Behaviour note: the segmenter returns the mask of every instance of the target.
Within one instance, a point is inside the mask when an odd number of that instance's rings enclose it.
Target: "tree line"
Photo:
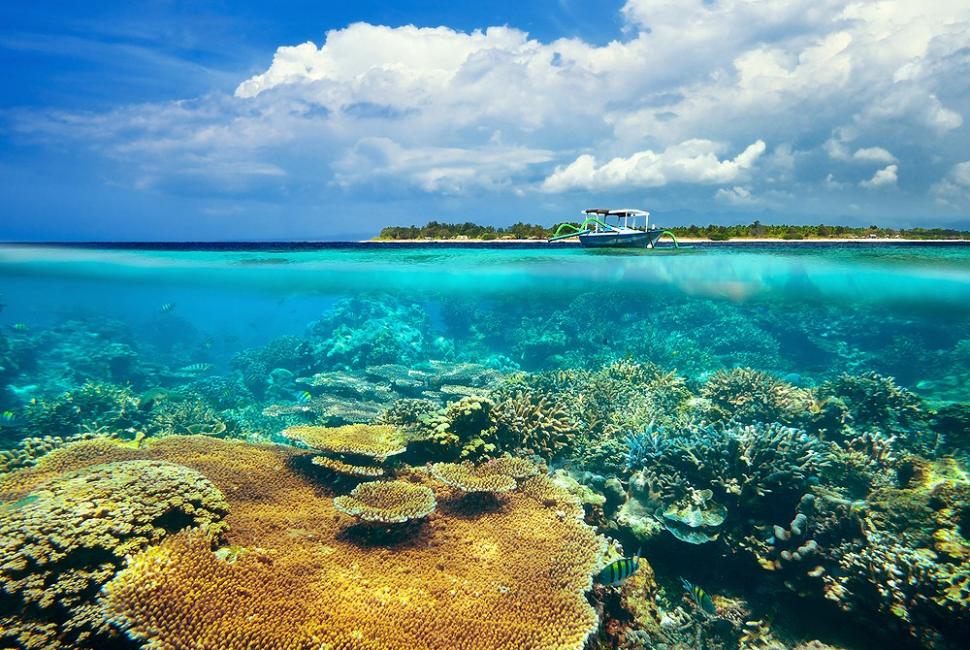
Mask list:
[[[759,238],[790,240],[837,238],[858,238],[951,239],[955,240],[970,239],[970,231],[940,228],[923,228],[897,229],[877,226],[859,227],[820,224],[814,225],[762,224],[759,220],[747,225],[737,225],[677,226],[666,228],[677,237],[722,241],[734,239]],[[446,223],[431,220],[424,226],[390,226],[382,229],[377,239],[386,240],[430,239],[437,240],[470,239],[474,240],[525,239],[543,240],[551,236],[560,224],[547,228],[538,224],[518,223],[505,227],[485,226],[472,223]]]

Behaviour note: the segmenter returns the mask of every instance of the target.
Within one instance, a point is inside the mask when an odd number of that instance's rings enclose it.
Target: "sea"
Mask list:
[[[722,243],[596,252],[569,245],[359,243],[0,245],[0,646],[32,648],[933,648],[967,648],[970,628],[970,245],[959,243]],[[405,492],[366,497],[374,476],[434,494],[430,512],[407,512]],[[639,569],[612,585],[594,579],[612,560],[637,557]],[[527,460],[533,469],[512,476],[496,462],[509,457]],[[397,441],[375,452],[381,434]]]

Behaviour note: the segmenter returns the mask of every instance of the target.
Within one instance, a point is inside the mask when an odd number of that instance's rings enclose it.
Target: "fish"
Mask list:
[[[299,391],[296,395],[296,400],[298,404],[306,404],[312,399],[312,395],[308,390]]]
[[[24,332],[29,331],[29,327],[23,323],[15,323],[10,327],[14,330],[20,332]]]
[[[640,550],[634,556],[620,558],[606,565],[596,576],[594,581],[605,586],[619,586],[639,569]]]
[[[174,310],[175,306],[174,303],[165,303],[161,305],[160,309],[161,313],[168,313]]]
[[[213,365],[208,363],[201,362],[199,363],[194,363],[180,368],[180,371],[186,373],[203,373],[207,372],[213,368]]]
[[[6,425],[13,424],[16,420],[17,416],[13,411],[9,410],[5,410],[0,416],[0,423]]]
[[[712,615],[717,613],[716,607],[710,596],[700,587],[692,584],[684,578],[680,578],[685,590],[689,595],[695,604],[704,612]]]

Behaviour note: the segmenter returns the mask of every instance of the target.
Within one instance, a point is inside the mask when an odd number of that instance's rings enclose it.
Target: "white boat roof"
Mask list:
[[[649,212],[638,209],[615,209],[595,208],[593,209],[588,209],[583,211],[584,214],[598,214],[606,216],[633,217],[649,216]]]

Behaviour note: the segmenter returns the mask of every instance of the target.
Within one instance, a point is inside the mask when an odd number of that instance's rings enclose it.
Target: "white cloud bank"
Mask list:
[[[258,183],[278,183],[281,192],[318,186],[323,193],[376,185],[427,195],[515,195],[585,190],[609,195],[635,188],[665,188],[671,204],[720,202],[736,205],[770,193],[780,210],[801,210],[816,193],[854,192],[861,203],[876,194],[863,191],[897,185],[897,171],[914,159],[936,158],[939,179],[970,150],[964,115],[970,108],[970,2],[951,0],[628,0],[622,9],[626,38],[598,46],[574,37],[542,42],[513,27],[489,27],[466,33],[445,27],[385,26],[357,23],[327,33],[322,43],[279,46],[266,70],[240,82],[232,96],[215,93],[195,100],[121,108],[104,114],[25,114],[15,122],[20,133],[58,143],[80,139],[107,156],[123,161],[133,183],[174,188],[189,169],[198,179],[232,191]],[[930,180],[915,191],[944,200],[959,183],[954,175],[930,190]]]
[[[601,190],[613,188],[659,187],[672,183],[723,184],[733,182],[750,169],[766,149],[765,143],[760,140],[752,144],[732,160],[719,160],[717,155],[724,147],[707,140],[690,140],[657,153],[649,150],[636,153],[626,158],[618,157],[598,166],[594,157],[590,155],[583,155],[567,166],[558,168],[541,184],[544,192],[559,192],[576,189],[591,190]]]

